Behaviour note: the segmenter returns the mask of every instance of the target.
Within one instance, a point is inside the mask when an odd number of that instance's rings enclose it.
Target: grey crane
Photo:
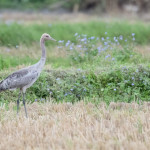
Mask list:
[[[10,90],[14,89],[19,88],[20,90],[17,102],[17,115],[19,112],[19,103],[21,95],[22,93],[23,95],[23,103],[25,111],[26,117],[28,117],[25,102],[25,97],[26,89],[32,86],[33,84],[38,78],[39,77],[42,70],[45,64],[46,59],[46,55],[45,42],[47,40],[51,40],[56,41],[56,40],[52,38],[49,34],[45,33],[41,36],[40,40],[40,44],[42,52],[42,54],[41,58],[37,63],[33,65],[19,70],[13,73],[6,78],[2,81],[0,83],[0,92],[3,91],[10,89]]]

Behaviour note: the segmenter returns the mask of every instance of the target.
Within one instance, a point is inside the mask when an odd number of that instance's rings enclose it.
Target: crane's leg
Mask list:
[[[17,102],[17,116],[19,112],[19,103],[21,95],[21,91],[20,90]]]
[[[25,101],[25,93],[23,93],[23,103],[25,111],[26,117],[27,119],[28,117],[26,108]]]

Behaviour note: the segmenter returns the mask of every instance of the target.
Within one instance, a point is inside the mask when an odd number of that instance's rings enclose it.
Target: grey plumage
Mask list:
[[[19,110],[19,100],[22,92],[23,94],[23,102],[25,110],[26,116],[27,118],[27,113],[25,103],[25,95],[26,89],[30,87],[38,78],[44,66],[46,59],[45,41],[46,40],[52,40],[56,41],[48,34],[45,33],[41,36],[40,43],[42,51],[42,55],[41,58],[38,63],[35,64],[26,68],[21,69],[13,73],[6,78],[2,81],[0,83],[0,92],[3,91],[10,89],[10,90],[13,89],[19,88],[20,90],[19,97],[17,101],[17,114]]]
[[[8,89],[12,90],[11,89],[21,88],[20,89],[25,91],[25,90],[33,84],[37,79],[40,74],[41,71],[45,63],[45,62],[44,58],[43,61],[41,60],[36,64],[26,68],[22,69],[19,70],[15,72],[10,75],[0,83],[0,91],[3,91]]]
[[[35,71],[36,75],[33,74],[32,76],[32,72],[30,73],[28,69],[29,68],[26,68],[18,71],[17,71],[10,75],[0,83],[0,90],[3,91],[9,89],[23,88],[25,86],[29,84],[34,77],[37,76],[38,72],[37,74],[37,71]],[[33,78],[32,77],[33,75]]]

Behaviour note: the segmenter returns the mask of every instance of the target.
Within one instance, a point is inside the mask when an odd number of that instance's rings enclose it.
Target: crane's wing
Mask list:
[[[38,72],[35,70],[33,70],[29,68],[26,68],[19,70],[13,73],[6,78],[2,81],[0,83],[0,91],[6,90],[9,89],[21,88],[32,83],[33,81],[37,79],[38,75]]]

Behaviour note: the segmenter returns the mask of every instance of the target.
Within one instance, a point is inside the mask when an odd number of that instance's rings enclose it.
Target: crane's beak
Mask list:
[[[50,40],[55,41],[57,41],[51,37]]]

